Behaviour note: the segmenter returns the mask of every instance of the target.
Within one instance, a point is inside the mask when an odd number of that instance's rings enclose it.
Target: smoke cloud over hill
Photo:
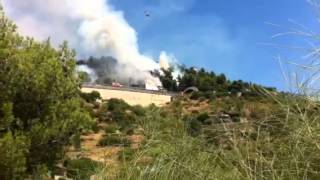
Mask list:
[[[129,85],[138,84],[142,85],[146,82],[144,82],[145,78],[157,78],[151,76],[150,71],[144,71],[142,72],[146,73],[141,76],[141,71],[125,64],[121,64],[114,58],[109,56],[107,57],[99,57],[101,58],[93,57],[88,58],[90,59],[83,60],[79,60],[77,64],[78,64],[78,70],[83,71],[90,75],[90,79],[89,81],[93,83],[104,84],[110,84],[113,82],[118,82],[125,85]],[[131,73],[127,73],[123,74],[123,70]],[[135,74],[135,76],[128,76],[128,74]]]
[[[137,35],[136,31],[128,23],[125,19],[122,11],[117,10],[111,6],[108,0],[27,0],[3,0],[3,4],[8,14],[17,24],[19,28],[19,32],[25,35],[32,36],[39,40],[43,40],[49,37],[53,43],[57,45],[66,40],[70,43],[71,47],[76,49],[78,54],[79,58],[87,58],[90,56],[101,57],[113,56],[122,67],[121,73],[128,77],[145,78],[150,75],[146,71],[160,68],[160,64],[156,63],[153,58],[147,56],[142,54],[139,49]],[[167,67],[170,60],[170,56],[163,52],[160,59],[163,66]]]

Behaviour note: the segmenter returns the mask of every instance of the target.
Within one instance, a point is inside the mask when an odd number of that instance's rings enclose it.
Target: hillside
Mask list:
[[[115,149],[114,154],[105,156],[103,163],[107,166],[98,167],[98,171],[88,173],[99,178],[116,179],[256,179],[268,179],[272,178],[281,179],[306,176],[311,177],[318,177],[317,160],[318,150],[318,140],[316,140],[318,124],[316,120],[318,113],[319,104],[298,97],[262,94],[258,97],[253,98],[233,96],[227,96],[210,99],[202,98],[198,100],[191,99],[187,96],[176,99],[171,103],[161,108],[154,106],[144,108],[137,106],[130,106],[120,100],[112,99],[104,105],[100,105],[94,111],[99,123],[107,123],[99,129],[104,131],[99,141],[95,141],[97,149],[102,146],[108,149]],[[138,145],[135,145],[134,137],[140,139]],[[85,147],[86,141],[86,134],[82,139]],[[77,158],[90,158],[90,156],[80,156]]]

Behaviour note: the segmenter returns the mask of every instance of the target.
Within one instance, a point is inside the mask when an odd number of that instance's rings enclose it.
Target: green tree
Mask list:
[[[90,77],[90,76],[87,72],[81,71],[79,73],[78,71],[79,77],[82,81],[82,82],[86,83],[90,83],[92,80]]]
[[[80,93],[80,96],[89,103],[93,103],[97,101],[98,99],[102,99],[102,98],[99,92],[97,91],[93,91],[89,93]]]
[[[193,68],[189,68],[181,67],[182,76],[179,76],[178,79],[179,84],[178,89],[181,91],[185,90],[186,88],[194,86],[198,86],[197,81],[197,71]]]
[[[0,138],[0,179],[19,179],[25,176],[26,168],[26,156],[28,153],[29,141],[24,134],[15,132],[15,135],[11,134],[13,133],[6,130],[12,129],[11,125],[14,119],[12,112],[12,104],[5,104],[1,107],[0,116],[0,133],[1,131]]]
[[[27,137],[21,134],[17,134],[13,135],[13,134],[9,132],[0,138],[0,154],[1,152],[0,159],[0,179],[5,179],[3,180],[10,179],[21,179],[25,176],[26,170],[26,162],[27,160],[26,155],[28,154],[29,142]]]
[[[227,83],[227,79],[225,75],[224,74],[220,74],[222,75],[217,76],[217,84],[221,85],[225,85]]]
[[[174,70],[173,68],[169,68],[168,70],[162,69],[163,75],[160,75],[160,80],[162,83],[163,87],[167,90],[172,91],[176,91],[177,89],[177,83],[175,79],[174,79],[172,74]]]
[[[30,38],[25,38],[16,33],[16,27],[11,21],[7,19],[3,11],[0,10],[0,105],[2,108],[0,111],[1,132],[0,137],[0,147],[1,151],[6,152],[17,151],[17,155],[21,160],[21,167],[24,163],[29,173],[38,165],[42,165],[52,166],[63,154],[63,147],[70,142],[70,137],[81,129],[90,127],[91,121],[89,114],[83,108],[79,96],[80,78],[78,78],[75,68],[75,52],[69,49],[66,41],[57,49],[52,47],[49,40],[39,43]],[[5,160],[0,162],[0,167],[6,167],[7,171],[13,172],[12,168],[7,163],[6,159],[7,154],[0,152],[0,158]],[[17,148],[21,146],[21,142],[30,142],[22,146],[26,148]],[[21,141],[18,139],[26,139]]]

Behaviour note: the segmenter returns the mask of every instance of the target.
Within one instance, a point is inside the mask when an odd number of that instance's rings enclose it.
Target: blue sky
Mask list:
[[[280,55],[284,58],[295,57],[299,57],[299,53],[294,52],[288,49],[281,49],[270,46],[263,45],[263,43],[272,43],[288,45],[293,45],[303,42],[296,36],[271,39],[272,35],[281,32],[286,32],[285,28],[280,28],[266,24],[268,22],[281,25],[288,28],[294,25],[287,20],[292,19],[316,31],[318,30],[316,24],[316,17],[314,12],[310,5],[304,0],[200,0],[111,0],[111,4],[118,10],[122,10],[129,24],[135,28],[138,34],[139,44],[142,52],[150,55],[157,56],[160,50],[164,50],[175,55],[179,62],[188,66],[204,67],[208,70],[212,70],[219,73],[225,73],[230,79],[241,79],[269,86],[274,86],[280,89],[285,89],[284,82],[280,69],[279,64],[275,59]],[[149,11],[150,17],[148,18],[144,16],[144,11]]]

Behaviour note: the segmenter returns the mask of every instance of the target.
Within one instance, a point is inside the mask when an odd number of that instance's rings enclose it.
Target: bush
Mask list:
[[[99,167],[103,165],[100,163],[87,158],[83,158],[81,159],[71,160],[67,160],[65,163],[65,165],[67,169],[67,173],[68,177],[73,178],[77,180],[89,180],[91,176],[95,174],[95,170]]]
[[[209,120],[209,116],[207,112],[203,112],[205,113],[201,113],[201,114],[197,116],[197,120],[201,122],[202,123],[204,123],[208,118]]]
[[[98,110],[97,109],[96,116],[100,122],[104,122],[108,121],[110,117],[109,116],[108,108],[107,105],[108,107],[107,103],[102,103]]]
[[[143,114],[142,108],[141,110],[139,107],[140,106],[133,107],[135,108],[132,107],[122,100],[116,99],[110,99],[108,102],[107,106],[107,110],[110,112],[110,116],[109,116],[112,121],[116,123],[120,126],[120,129],[124,129],[127,127],[131,126],[136,120],[136,115],[135,113],[139,114]],[[132,111],[133,109],[135,112],[134,114]]]
[[[27,160],[26,158],[28,154],[29,142],[29,141],[26,136],[20,135],[16,135],[15,137],[10,133],[8,133],[1,138],[0,139],[0,179],[22,179],[26,174]]]
[[[2,153],[16,153],[17,159],[11,154],[10,161],[17,161],[14,166],[18,168],[16,174],[20,174],[24,171],[22,166],[26,165],[29,172],[33,172],[35,167],[42,165],[46,166],[50,169],[63,155],[64,147],[70,143],[70,138],[74,132],[81,128],[86,129],[90,128],[91,119],[87,111],[83,108],[79,94],[79,89],[81,81],[76,75],[76,69],[75,52],[69,48],[66,42],[57,48],[52,47],[49,40],[41,43],[35,41],[34,39],[21,37],[16,31],[16,26],[8,20],[5,16],[1,7],[0,10],[0,85],[0,110],[1,112],[6,104],[11,104],[11,107],[6,107],[7,114],[11,114],[10,117],[4,117],[0,114],[0,126],[1,130],[11,135],[0,136],[0,141],[6,144],[12,144],[11,150],[0,147],[1,150],[9,150]],[[9,166],[13,164],[4,160],[4,167],[1,167],[2,170],[9,169],[11,173],[15,168]],[[6,123],[2,123],[4,119]],[[20,141],[21,138],[25,139]]]
[[[190,97],[190,99],[194,100],[198,100],[201,96],[201,92],[193,92]]]
[[[115,131],[119,130],[119,126],[115,124],[108,124],[108,125],[105,129],[105,133],[107,134],[111,134],[117,132]]]
[[[136,152],[137,151],[131,148],[124,148],[119,154],[118,158],[120,159],[118,160],[124,161],[128,161],[133,159]]]
[[[136,122],[136,116],[133,114],[126,111],[124,111],[119,109],[117,110],[113,110],[115,111],[111,112],[111,118],[113,122],[117,123],[120,127],[121,130],[125,129],[126,127],[130,127],[132,124]]]
[[[134,133],[134,127],[129,127],[131,128],[128,128],[125,130],[126,132],[125,131],[126,135],[133,135]]]
[[[211,100],[215,98],[215,96],[213,92],[211,91],[206,91],[208,92],[204,92],[203,95],[206,99],[210,99]]]
[[[72,137],[71,135],[71,139],[72,145],[73,145],[75,149],[79,150],[81,147],[81,136],[80,132],[76,132]]]
[[[81,98],[82,98],[88,102],[89,103],[93,103],[97,101],[95,100],[102,99],[100,93],[97,91],[92,91],[91,93],[87,93],[83,92],[80,93]]]
[[[196,119],[190,119],[192,120],[187,120],[187,128],[188,132],[191,136],[195,137],[200,135],[202,130],[202,126],[201,122],[200,122]]]
[[[131,106],[127,104],[124,100],[120,99],[116,99],[112,98],[113,99],[109,99],[107,105],[107,110],[112,112],[113,111],[124,111],[129,109],[130,107]]]
[[[130,141],[127,138],[116,135],[108,135],[104,136],[99,142],[98,145],[101,146],[128,146],[130,145]]]
[[[91,128],[94,133],[98,133],[100,129],[100,127],[99,127],[97,122],[96,122],[92,123],[92,124]]]
[[[134,106],[133,107],[132,105],[131,110],[135,115],[140,116],[144,116],[145,114],[145,110],[142,106],[138,105]]]

